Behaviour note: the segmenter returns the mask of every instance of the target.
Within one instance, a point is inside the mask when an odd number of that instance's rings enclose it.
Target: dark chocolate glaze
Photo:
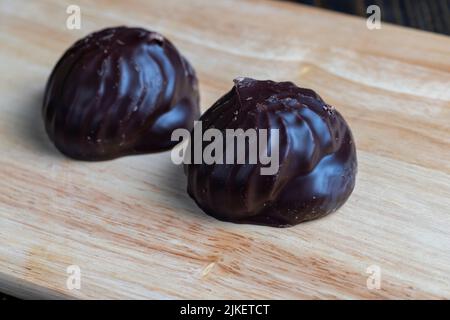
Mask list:
[[[280,227],[285,227],[321,217],[337,210],[348,198],[354,188],[357,169],[356,149],[350,129],[346,122],[336,109],[325,103],[314,91],[298,87],[290,82],[259,81],[247,78],[236,79],[232,90],[226,94],[201,116],[203,131],[213,127],[220,130],[242,128],[279,129],[279,169],[276,175],[260,175],[261,164],[184,164],[188,179],[188,193],[206,213],[221,220],[239,223],[248,223]]]
[[[193,68],[171,43],[160,34],[139,28],[116,27],[106,29],[93,33],[78,41],[66,51],[55,67],[47,83],[43,107],[43,116],[47,133],[58,149],[68,156],[82,160],[105,160],[131,154],[148,153],[168,150],[177,143],[171,141],[171,134],[174,129],[181,128],[192,129],[194,120],[200,116],[197,79]]]

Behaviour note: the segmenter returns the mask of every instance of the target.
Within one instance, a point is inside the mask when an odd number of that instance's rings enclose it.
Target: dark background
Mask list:
[[[381,15],[382,21],[388,22],[433,32],[441,33],[446,35],[450,35],[450,0],[289,0],[289,1],[301,3],[346,13],[367,17],[366,10],[367,7],[374,4],[379,6],[381,10]],[[4,294],[0,293],[0,301],[14,299]]]
[[[291,1],[320,7],[341,12],[367,17],[366,10],[369,5],[378,5],[381,10],[381,19],[383,21],[423,30],[450,35],[450,0],[289,0]]]
[[[13,297],[5,295],[5,294],[0,293],[0,301],[4,301],[6,300],[13,299]]]

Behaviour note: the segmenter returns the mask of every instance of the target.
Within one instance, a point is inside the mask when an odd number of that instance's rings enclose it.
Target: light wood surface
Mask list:
[[[257,1],[176,1],[172,0],[90,1],[2,1],[0,7],[0,291],[26,298],[408,298],[450,298],[450,37],[382,24],[382,30],[367,30],[365,20],[289,3]],[[293,81],[301,86],[314,89],[329,103],[337,107],[351,125],[357,144],[359,168],[356,190],[344,207],[328,217],[286,229],[224,223],[205,215],[186,194],[186,181],[181,169],[170,162],[170,153],[129,157],[107,162],[89,163],[74,161],[61,156],[50,143],[45,135],[40,113],[44,85],[52,68],[65,49],[77,39],[99,28],[121,24],[146,27],[163,33],[185,54],[195,67],[200,81],[202,110],[206,109],[231,87],[233,78],[240,76]],[[81,5],[82,30],[66,30],[66,7],[70,4]],[[66,267],[77,264],[81,269],[81,290],[68,290]],[[367,289],[367,268],[374,265],[381,267],[381,289]]]

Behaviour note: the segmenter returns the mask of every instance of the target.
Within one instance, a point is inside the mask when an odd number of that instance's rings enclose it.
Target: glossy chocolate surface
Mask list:
[[[138,28],[117,27],[100,30],[78,41],[66,51],[55,67],[48,81],[44,98],[43,113],[46,130],[50,138],[61,152],[73,158],[84,160],[105,160],[131,154],[148,153],[170,149],[176,143],[170,140],[172,131],[177,128],[191,129],[194,121],[200,116],[197,79],[194,70],[188,62],[167,39],[157,33]]]
[[[188,193],[206,213],[219,219],[239,223],[248,223],[280,227],[285,227],[321,217],[337,210],[348,198],[354,188],[357,169],[356,150],[350,128],[336,109],[326,104],[314,91],[298,87],[290,82],[259,81],[247,78],[236,79],[233,88],[200,117],[204,131],[212,127],[221,130],[242,128],[279,129],[279,169],[276,175],[260,175],[261,164],[184,164],[188,179]]]

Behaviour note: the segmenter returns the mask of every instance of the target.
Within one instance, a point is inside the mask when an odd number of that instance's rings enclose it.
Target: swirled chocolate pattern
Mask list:
[[[261,163],[253,164],[185,164],[185,170],[188,176],[188,193],[206,213],[219,219],[227,221],[285,227],[321,217],[338,209],[347,199],[354,188],[357,169],[356,149],[350,129],[337,110],[325,103],[314,91],[298,87],[290,82],[259,81],[247,78],[236,79],[233,88],[200,117],[204,131],[213,128],[221,130],[238,128],[279,129],[279,169],[275,175],[260,175]]]
[[[171,43],[160,34],[139,28],[117,27],[106,29],[93,33],[78,41],[66,51],[53,70],[47,84],[43,106],[43,116],[47,133],[58,149],[67,156],[82,160],[105,160],[131,154],[150,153],[169,149],[176,143],[170,140],[172,131],[177,128],[191,129],[194,121],[200,116],[197,79],[193,68]]]

